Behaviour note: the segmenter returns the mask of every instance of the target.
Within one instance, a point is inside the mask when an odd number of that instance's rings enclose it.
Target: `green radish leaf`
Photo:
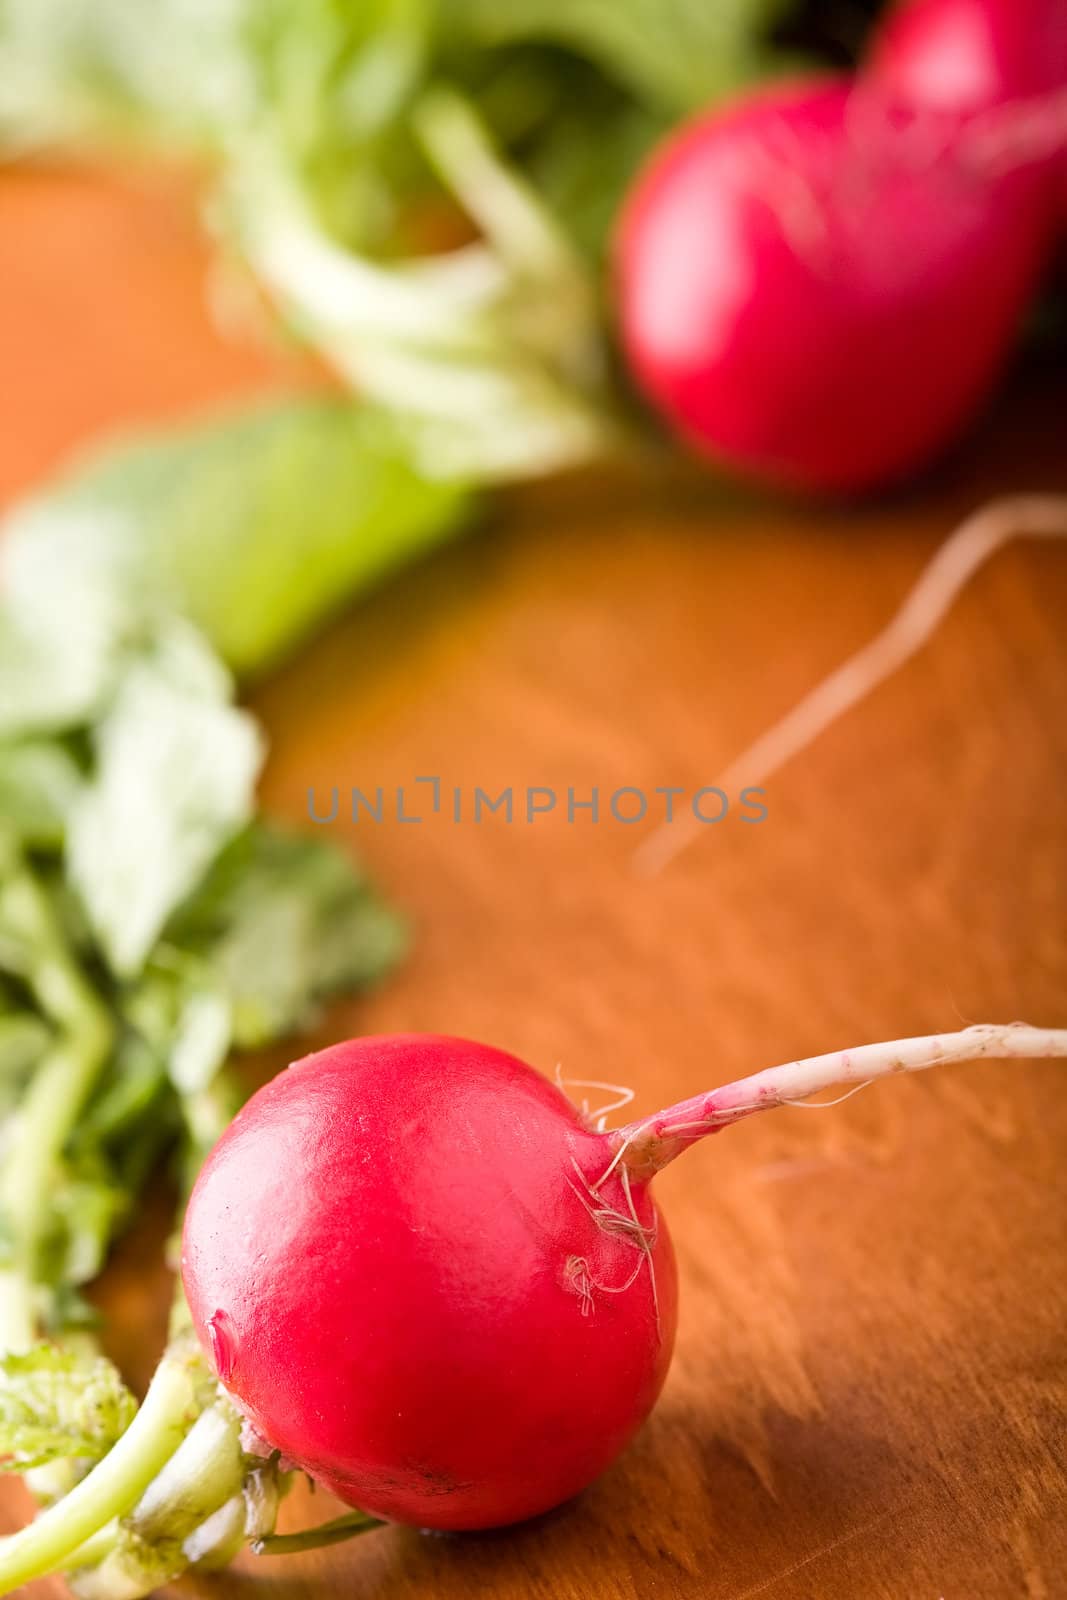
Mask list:
[[[679,114],[695,111],[758,75],[772,57],[764,42],[770,23],[786,10],[788,0],[507,0],[446,0],[446,13],[458,31],[466,31],[485,45],[539,39],[563,44],[595,62],[603,71],[627,85],[646,105]]]
[[[68,846],[68,868],[95,934],[115,974],[126,977],[137,974],[171,912],[192,892],[224,844],[249,820],[263,745],[252,718],[228,703],[229,685],[223,672],[195,633],[173,622],[154,653],[130,666],[95,737],[96,769],[72,813]]]
[[[0,1006],[0,1164],[3,1159],[4,1137],[4,1120],[15,1107],[33,1069],[46,1051],[52,1038],[51,1031],[37,1014],[12,1003],[9,1010],[6,998]]]
[[[235,842],[167,930],[167,943],[200,953],[204,964],[227,995],[235,1044],[250,1049],[308,1024],[319,1001],[338,990],[375,981],[403,955],[407,941],[404,922],[372,893],[348,856],[324,840],[290,835],[259,824]]]
[[[0,739],[64,729],[87,721],[106,699],[118,668],[125,632],[132,619],[126,594],[129,551],[135,547],[132,533],[112,514],[89,518],[67,512],[59,514],[48,498],[40,497],[20,504],[0,522],[0,562],[3,580],[0,610]]]
[[[407,434],[379,412],[330,400],[302,399],[257,404],[172,431],[148,434],[95,451],[46,490],[9,512],[1,532],[11,592],[7,636],[0,630],[0,685],[12,688],[0,700],[5,709],[32,695],[17,718],[20,726],[81,722],[101,705],[114,678],[116,655],[141,643],[167,614],[178,613],[195,623],[226,662],[239,673],[257,672],[273,662],[346,597],[453,530],[469,501],[462,486],[427,481],[418,470]],[[40,629],[54,660],[39,684],[45,650],[23,636]],[[30,620],[15,634],[11,615]]]
[[[53,1287],[76,1288],[93,1280],[103,1268],[110,1242],[129,1209],[129,1194],[99,1153],[90,1148],[62,1163],[52,1197],[48,1228],[41,1244],[40,1279]]]
[[[71,1459],[94,1461],[104,1454],[127,1428],[137,1409],[135,1400],[110,1362],[98,1357],[41,1343],[25,1354],[0,1357],[0,1471],[24,1472],[33,1467]]]
[[[0,814],[21,845],[39,849],[56,849],[61,846],[69,818],[82,787],[82,774],[71,752],[60,742],[39,739],[0,744]]]

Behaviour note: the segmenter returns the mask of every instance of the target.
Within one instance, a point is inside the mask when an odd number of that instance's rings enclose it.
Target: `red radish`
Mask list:
[[[522,1063],[498,1050],[431,1035],[354,1040],[307,1058],[276,1078],[245,1107],[206,1164],[187,1210],[183,1272],[192,1315],[219,1376],[260,1434],[345,1500],[391,1519],[439,1529],[481,1528],[528,1518],[575,1494],[608,1465],[649,1412],[667,1371],[675,1329],[675,1271],[670,1242],[644,1185],[627,1187],[622,1173],[594,1192],[607,1162],[604,1137],[588,1130],[564,1094]]]
[[[253,1097],[211,1154],[194,1189],[185,1224],[183,1278],[196,1329],[219,1378],[263,1439],[348,1501],[393,1520],[444,1530],[491,1526],[529,1517],[576,1493],[612,1461],[650,1409],[666,1374],[675,1329],[676,1279],[670,1241],[648,1191],[651,1178],[688,1145],[746,1115],[829,1087],[978,1056],[1067,1056],[1067,1034],[1014,1024],[877,1045],[774,1068],[610,1133],[591,1128],[559,1091],[522,1062],[493,1048],[438,1036],[371,1037],[338,1045],[298,1062]]]
[[[1067,7],[1062,0],[906,0],[893,9],[876,33],[865,75],[908,106],[970,116],[1023,97],[1039,95],[1067,87]]]
[[[864,76],[898,105],[968,118],[994,113],[986,129],[987,157],[995,157],[1000,145],[1008,160],[1040,160],[1046,165],[1053,190],[1050,206],[1067,224],[1067,4],[1062,0],[905,0],[894,9],[876,33]]]
[[[1048,229],[1047,207],[1037,175],[1025,166],[999,176],[985,175],[924,119],[894,112],[883,97],[845,82],[824,80],[761,93],[697,121],[670,140],[639,179],[622,218],[616,257],[622,336],[634,375],[648,396],[698,448],[730,465],[790,485],[816,490],[859,491],[897,479],[935,456],[979,409],[1008,353],[1041,268]]]

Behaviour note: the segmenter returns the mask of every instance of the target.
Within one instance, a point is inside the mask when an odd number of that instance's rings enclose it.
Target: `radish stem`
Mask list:
[[[359,1510],[354,1510],[318,1526],[301,1532],[285,1535],[267,1535],[253,1542],[251,1548],[255,1555],[277,1555],[302,1552],[327,1547],[345,1541],[383,1525],[381,1520]]]
[[[56,1165],[90,1091],[105,1066],[114,1041],[111,1021],[81,973],[49,900],[13,851],[4,864],[9,877],[0,896],[0,919],[22,953],[20,973],[57,1029],[57,1038],[41,1058],[29,1090],[11,1123],[0,1182],[0,1216],[9,1240],[9,1261],[0,1272],[0,1353],[26,1350],[36,1337],[38,1258],[49,1220]]]
[[[781,1064],[684,1101],[616,1131],[612,1141],[615,1152],[613,1165],[622,1164],[633,1176],[647,1180],[695,1142],[755,1112],[798,1101],[829,1088],[852,1084],[858,1087],[893,1074],[921,1071],[935,1065],[989,1057],[1006,1059],[1067,1058],[1067,1029],[1041,1029],[1021,1023],[977,1025],[952,1033],[927,1035],[867,1045]]]
[[[23,1529],[0,1542],[0,1595],[7,1595],[20,1585],[65,1565],[68,1558],[112,1520],[130,1511],[178,1447],[198,1413],[198,1377],[194,1366],[189,1360],[164,1358],[131,1425],[110,1452],[77,1486]]]

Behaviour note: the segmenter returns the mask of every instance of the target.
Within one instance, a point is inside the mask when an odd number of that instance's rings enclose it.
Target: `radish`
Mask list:
[[[698,449],[740,469],[792,486],[833,492],[866,490],[914,471],[950,442],[980,407],[1007,355],[1042,268],[1049,225],[1047,195],[1032,164],[994,172],[953,135],[955,123],[894,109],[878,91],[838,80],[819,80],[763,92],[696,121],[671,139],[638,180],[622,217],[615,258],[622,337],[634,376],[648,397]]]
[[[876,32],[864,74],[906,105],[963,115],[979,113],[1021,98],[1067,88],[1067,7],[1062,0],[908,0],[896,6]]]
[[[480,1528],[522,1520],[573,1496],[608,1465],[649,1412],[667,1372],[675,1326],[675,1269],[670,1243],[645,1186],[628,1184],[625,1169],[596,1190],[609,1159],[604,1136],[588,1129],[562,1091],[504,1052],[443,1037],[403,1036],[350,1041],[304,1059],[271,1082],[242,1110],[206,1164],[194,1189],[184,1227],[183,1278],[195,1325],[217,1374],[259,1434],[343,1499],[390,1519],[433,1528]]]
[[[1008,160],[1047,160],[1050,180],[1056,191],[1050,202],[1067,224],[1067,5],[1063,0],[908,0],[895,8],[875,34],[865,79],[898,105],[968,118],[986,116],[985,139],[990,155],[1000,146]]]
[[[650,1179],[689,1145],[754,1112],[788,1103],[836,1084],[861,1085],[883,1075],[984,1056],[1067,1056],[1067,1033],[1013,1024],[874,1045],[770,1069],[611,1132],[583,1117],[558,1089],[514,1057],[486,1046],[439,1036],[364,1037],[298,1061],[251,1099],[211,1154],[194,1189],[185,1224],[182,1273],[195,1328],[216,1374],[260,1438],[348,1502],[392,1520],[435,1529],[481,1528],[527,1518],[573,1495],[610,1463],[652,1407],[667,1372],[675,1330],[676,1276],[669,1235],[649,1192]]]

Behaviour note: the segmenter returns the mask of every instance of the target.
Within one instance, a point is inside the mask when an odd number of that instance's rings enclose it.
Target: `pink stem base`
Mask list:
[[[860,1086],[893,1074],[921,1071],[934,1065],[988,1058],[1018,1059],[1067,1058],[1067,1029],[1040,1029],[1022,1023],[975,1025],[953,1033],[928,1035],[868,1045],[784,1063],[681,1102],[650,1117],[626,1125],[612,1135],[616,1163],[623,1163],[633,1177],[647,1180],[695,1142],[755,1112],[799,1101],[826,1089],[848,1085]]]

